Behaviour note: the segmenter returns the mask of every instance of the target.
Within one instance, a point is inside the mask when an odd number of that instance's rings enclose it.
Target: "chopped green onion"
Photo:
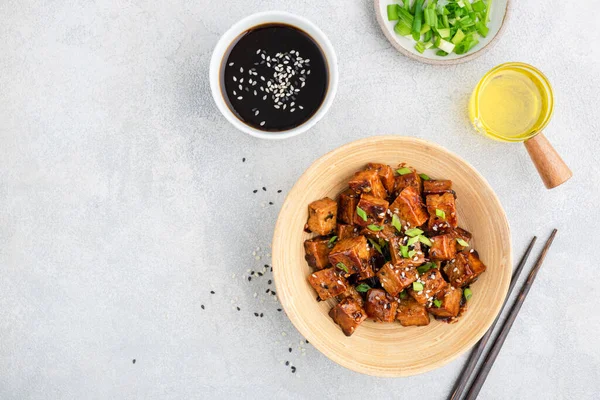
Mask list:
[[[454,50],[455,45],[452,43],[442,39],[437,47],[441,50],[449,54],[450,53]]]
[[[434,45],[431,43],[432,35],[433,37],[433,32],[430,30],[426,32],[423,38],[424,42],[427,42],[424,44],[424,48],[427,49]]]
[[[420,33],[423,34],[427,33],[427,32],[431,31],[431,26],[427,24],[424,24],[421,29]]]
[[[358,206],[357,205],[356,210],[357,214],[362,220],[366,222],[367,220],[367,215],[365,211],[361,208]]]
[[[438,50],[436,53],[436,55],[441,56],[447,56],[448,54],[448,53],[442,50]]]
[[[410,35],[412,28],[413,21],[414,17],[410,13],[409,11],[403,8],[397,9],[399,19],[398,23],[394,27],[395,32],[399,35],[404,36]]]
[[[366,227],[369,229],[369,230],[377,232],[383,230],[384,228],[383,226],[379,226],[374,224],[371,224]]]
[[[425,44],[422,42],[420,41],[415,44],[415,48],[420,54],[424,53],[425,49]]]
[[[465,288],[463,293],[467,302],[472,296],[472,292],[470,288]]]
[[[408,174],[414,172],[409,168],[405,167],[397,170],[396,171],[399,175],[403,175]]]
[[[366,292],[372,288],[367,284],[363,283],[362,283],[355,287],[355,288],[357,291],[362,293]]]
[[[395,214],[393,214],[391,223],[394,228],[396,228],[397,231],[400,232],[402,231],[402,226],[399,217]]]
[[[403,0],[404,9],[408,11],[410,11],[410,0]]]
[[[480,21],[475,24],[477,32],[482,36],[485,37],[487,37],[488,32],[489,34],[489,29],[484,23]]]
[[[442,303],[443,302],[437,299],[436,298],[433,302],[436,307],[439,308],[441,307]]]
[[[423,173],[422,173],[418,175],[422,178],[421,179],[426,181],[430,180],[430,177],[427,175]]]
[[[412,285],[413,290],[418,292],[423,290],[424,288],[423,284],[420,282],[413,282]]]
[[[411,228],[406,231],[405,234],[410,237],[414,237],[423,234],[423,232],[421,229],[417,228]]]
[[[333,248],[334,246],[335,241],[337,240],[337,236],[334,236],[330,239],[329,240],[327,244],[328,248]]]
[[[456,240],[458,244],[459,244],[464,247],[468,247],[469,246],[468,242],[467,242],[461,238],[457,238]]]
[[[432,247],[432,243],[430,239],[422,235],[419,236],[419,241],[427,246]]]
[[[401,254],[403,258],[409,258],[408,253],[408,246],[400,246],[400,248]]]
[[[442,218],[440,219],[445,219],[446,217],[446,215],[444,211],[439,209],[436,209],[435,212],[437,217]]]
[[[466,36],[462,30],[460,29],[459,29],[451,40],[454,45],[458,45]]]
[[[347,273],[349,273],[349,271],[345,264],[341,262],[340,262],[336,264],[336,267],[341,270],[342,270]]]
[[[411,259],[415,256],[416,252],[415,250],[410,250],[408,253],[408,258],[412,258]]]
[[[425,0],[415,0],[415,5],[414,18],[411,32],[413,39],[417,41],[420,40],[420,33],[422,22],[423,14],[422,7]]]
[[[479,0],[472,3],[472,7],[473,11],[478,12],[484,11],[486,7],[482,0]]]
[[[420,274],[423,274],[431,269],[437,268],[437,266],[435,263],[429,262],[425,264],[422,264],[424,265],[418,267],[417,270]]]
[[[441,38],[449,38],[450,36],[450,29],[448,28],[441,28],[443,29],[438,29],[437,32]]]
[[[387,5],[387,13],[388,21],[395,21],[399,19],[398,12],[398,7],[400,7],[396,4],[391,4]]]
[[[383,254],[382,250],[380,245],[375,242],[371,239],[370,238],[368,239],[372,246],[381,254]]]
[[[414,245],[415,243],[419,241],[419,236],[413,236],[415,237],[411,237],[407,242],[407,245],[410,246]]]

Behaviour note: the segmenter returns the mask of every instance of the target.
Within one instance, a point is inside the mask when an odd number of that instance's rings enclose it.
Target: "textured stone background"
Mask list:
[[[458,374],[466,356],[431,373],[405,379],[380,379],[356,374],[334,364],[302,340],[267,289],[270,275],[247,282],[245,272],[269,263],[269,245],[278,210],[286,193],[304,170],[320,155],[354,139],[387,133],[432,139],[469,160],[489,181],[501,199],[510,220],[516,259],[532,235],[545,239],[553,227],[560,229],[555,244],[482,392],[483,399],[598,399],[600,368],[597,253],[599,207],[598,116],[600,61],[597,3],[593,1],[514,1],[514,13],[504,37],[492,51],[472,63],[450,67],[425,66],[399,55],[386,41],[375,22],[371,1],[196,0],[148,1],[2,0],[0,8],[0,396],[4,399],[331,398],[444,398]],[[209,92],[208,68],[212,47],[230,25],[250,13],[273,9],[293,11],[314,21],[328,34],[338,53],[341,78],[338,95],[328,115],[306,135],[280,142],[261,141],[237,132],[216,110]],[[545,190],[522,146],[496,143],[473,134],[466,118],[466,100],[475,83],[488,69],[504,61],[523,61],[536,65],[548,75],[556,90],[556,113],[546,133],[576,174],[570,182],[552,191]],[[298,369],[293,375],[285,360]]]

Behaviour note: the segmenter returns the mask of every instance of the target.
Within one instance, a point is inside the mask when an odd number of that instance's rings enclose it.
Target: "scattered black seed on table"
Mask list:
[[[288,349],[290,353],[292,352],[292,348],[291,347]]]
[[[280,308],[278,308],[277,311],[280,312],[283,310]]]
[[[294,373],[296,372],[296,367],[294,366],[291,367],[291,372]]]
[[[259,315],[259,314],[255,312],[254,314],[257,318]]]
[[[266,264],[265,263],[264,267],[267,268],[270,266]]]
[[[268,280],[268,283],[269,285],[272,284],[272,280]]]
[[[307,340],[304,341],[308,344],[310,342]]]
[[[136,359],[133,359],[132,362],[134,365],[136,363]]]
[[[260,313],[260,317],[262,318],[264,314],[262,313]]]
[[[248,281],[251,281],[252,278],[249,276],[248,279]]]
[[[269,293],[270,289],[268,289],[267,288],[266,293]]]
[[[289,361],[286,361],[285,365],[288,366],[289,366]]]
[[[202,307],[200,308],[205,309],[205,306],[203,305],[200,306]]]
[[[215,294],[215,292],[214,291],[210,291],[211,294]]]
[[[255,271],[251,271],[251,275],[254,275],[255,273]]]
[[[253,190],[253,193],[257,193],[258,190]]]
[[[267,191],[266,187],[262,187],[263,192],[264,191]]]
[[[271,205],[275,204],[274,203],[270,201],[269,204]]]
[[[242,162],[245,162],[246,160],[246,158],[242,158]]]
[[[240,307],[236,307],[238,311],[240,311]]]
[[[276,292],[275,291],[271,291],[272,295],[276,295]]]
[[[260,276],[263,276],[263,273],[260,272],[256,273]]]
[[[283,190],[278,190],[277,193],[281,193],[282,191]]]

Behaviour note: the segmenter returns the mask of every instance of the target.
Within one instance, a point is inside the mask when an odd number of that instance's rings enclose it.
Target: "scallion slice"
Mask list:
[[[357,214],[362,220],[366,222],[368,218],[366,213],[363,209],[358,206],[357,205],[356,210]]]
[[[384,228],[383,226],[379,226],[374,224],[371,224],[367,226],[368,229],[372,231],[377,232],[383,230]]]
[[[464,295],[466,300],[469,301],[472,296],[472,290],[469,288],[465,288],[463,292],[463,296]]]
[[[387,5],[387,13],[388,21],[395,21],[399,19],[398,12],[398,7],[400,7],[396,4],[391,4]]]
[[[431,247],[433,244],[430,239],[422,235],[419,236],[419,241],[427,246]]]
[[[414,237],[423,234],[423,232],[421,229],[417,228],[412,228],[407,230],[406,230],[405,234],[410,237]]]
[[[403,175],[414,172],[409,168],[405,167],[398,169],[396,171],[399,175]]]
[[[402,226],[399,217],[395,214],[393,214],[391,223],[394,228],[396,228],[397,231],[400,232],[402,231]]]
[[[439,308],[441,307],[442,303],[443,302],[437,299],[436,298],[433,302],[436,307]]]
[[[468,247],[469,245],[470,244],[461,238],[457,238],[456,240],[458,244],[464,247]]]
[[[436,209],[435,212],[437,217],[441,219],[446,219],[446,215],[444,211],[439,209]]]
[[[341,270],[342,270],[347,273],[349,273],[349,271],[345,264],[341,262],[340,262],[336,264],[336,267]]]
[[[355,287],[355,288],[357,291],[362,293],[366,292],[372,288],[367,284],[363,283],[360,284]]]
[[[400,246],[400,248],[401,254],[403,258],[409,258],[408,254],[409,250],[408,251],[408,246]]]
[[[368,239],[372,246],[381,254],[383,254],[381,247],[378,243],[374,242],[371,238]]]
[[[421,179],[426,181],[430,180],[430,177],[427,175],[423,173],[422,173],[418,175],[422,178]]]
[[[420,282],[413,282],[412,285],[413,290],[418,292],[423,290],[424,288],[423,284]]]

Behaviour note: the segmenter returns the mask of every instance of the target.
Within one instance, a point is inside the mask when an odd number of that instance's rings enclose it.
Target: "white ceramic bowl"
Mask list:
[[[290,13],[278,11],[270,11],[253,14],[236,23],[227,31],[223,35],[218,42],[213,52],[210,65],[210,82],[212,94],[217,107],[229,122],[242,131],[256,137],[266,139],[283,139],[295,136],[310,129],[325,115],[334,99],[336,93],[339,78],[337,64],[337,58],[333,46],[327,37],[316,25],[304,18]],[[232,43],[244,32],[258,25],[266,24],[269,23],[282,23],[296,27],[310,35],[320,47],[325,57],[329,74],[329,80],[326,95],[320,107],[312,117],[302,124],[292,129],[278,132],[267,132],[256,129],[242,122],[231,110],[228,106],[222,92],[220,82],[221,67],[223,59]]]
[[[415,49],[415,41],[410,37],[406,37],[400,36],[394,32],[394,27],[397,21],[388,21],[387,16],[387,4],[398,4],[399,0],[374,0],[375,12],[378,22],[387,38],[396,49],[405,55],[409,57],[425,63],[441,65],[449,65],[456,64],[472,60],[482,55],[494,45],[499,39],[503,33],[506,25],[505,23],[509,16],[511,5],[511,0],[493,0],[490,12],[489,32],[486,38],[481,37],[478,44],[466,54],[459,55],[452,53],[444,57],[437,56],[434,49],[428,49],[422,54]]]

